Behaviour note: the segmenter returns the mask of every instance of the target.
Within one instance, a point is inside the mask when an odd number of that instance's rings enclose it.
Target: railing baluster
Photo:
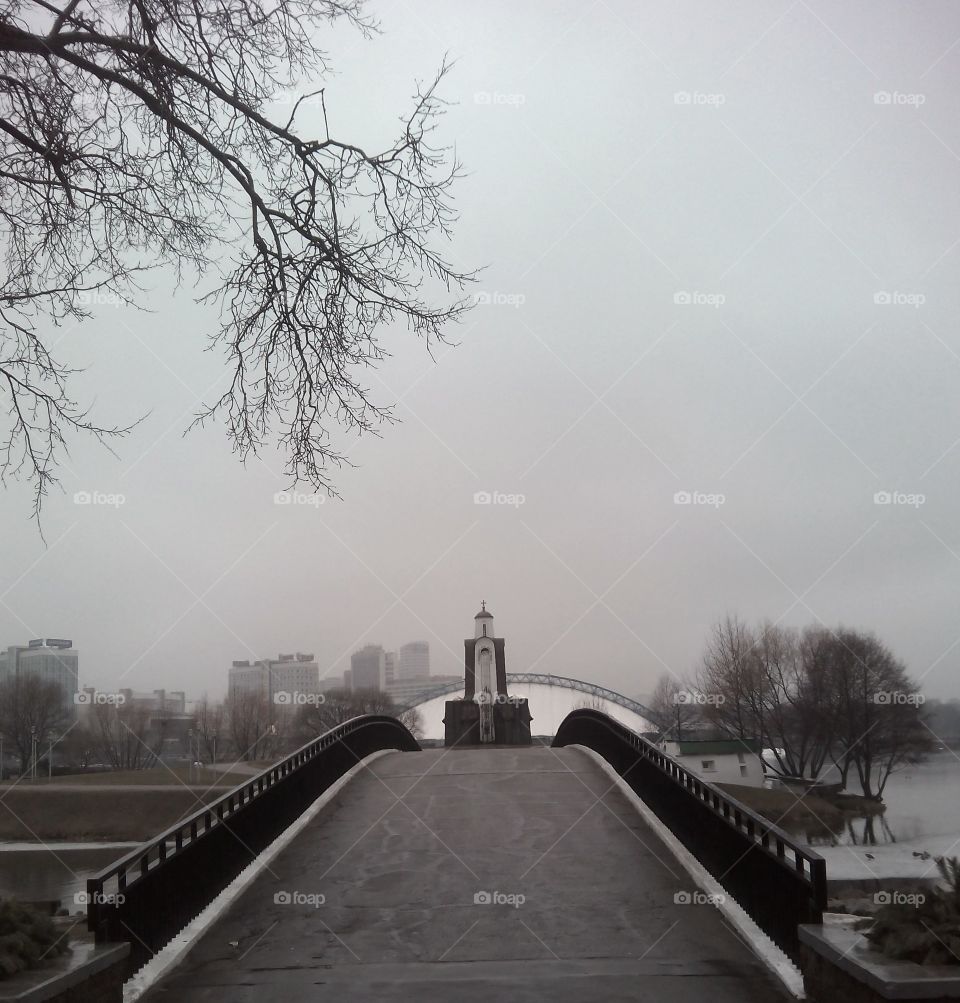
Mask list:
[[[415,739],[397,719],[382,715],[367,715],[339,725],[198,810],[145,845],[134,850],[88,880],[87,888],[94,893],[87,906],[88,924],[98,944],[107,939],[127,939],[131,945],[129,977],[212,900],[249,861],[237,848],[238,841],[247,854],[260,853],[276,836],[278,819],[285,825],[291,824],[304,809],[295,773],[319,769],[323,790],[352,765],[335,758],[331,777],[325,771],[326,752],[349,735],[365,732],[369,737],[361,740],[359,759],[378,749],[419,749]],[[223,843],[221,823],[244,816],[244,839]],[[114,902],[104,902],[103,887],[113,887],[114,881],[119,893]],[[269,788],[281,788],[266,807],[260,796]],[[283,785],[294,794],[284,805]],[[177,869],[180,861],[188,861],[187,870]],[[134,891],[143,884],[143,895]],[[170,880],[173,890],[164,886]]]
[[[753,810],[719,791],[713,784],[691,772],[652,743],[602,712],[581,708],[570,713],[560,725],[553,746],[580,744],[590,747],[615,765],[624,761],[624,750],[639,751],[643,768],[630,773],[630,786],[648,801],[662,819],[779,945],[797,961],[799,949],[797,924],[819,921],[826,904],[826,864],[821,856],[800,846],[793,838]],[[767,908],[771,895],[783,907]],[[680,797],[668,790],[672,783]],[[785,857],[788,851],[794,856],[789,863]]]

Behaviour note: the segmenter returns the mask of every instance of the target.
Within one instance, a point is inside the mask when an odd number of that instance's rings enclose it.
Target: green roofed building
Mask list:
[[[661,749],[679,762],[690,772],[707,781],[758,787],[762,787],[764,783],[764,774],[761,756],[762,744],[760,740],[752,738],[739,739],[693,738],[677,741],[667,738],[660,743]]]

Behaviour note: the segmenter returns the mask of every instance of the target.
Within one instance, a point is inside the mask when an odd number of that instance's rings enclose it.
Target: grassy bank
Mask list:
[[[82,784],[75,790],[45,790],[41,787],[21,785],[0,793],[0,841],[141,841],[152,837],[221,795],[224,789],[191,791],[174,782],[167,790],[140,791],[127,789],[109,790],[85,790]]]
[[[843,824],[844,814],[840,808],[818,795],[808,793],[802,796],[790,790],[780,789],[771,790],[732,784],[718,784],[726,792],[773,823],[790,830],[801,829],[839,828]]]
[[[203,768],[191,771],[189,767],[161,768],[143,770],[109,771],[56,775],[50,778],[42,774],[34,781],[30,779],[19,780],[15,778],[0,784],[0,793],[6,787],[28,785],[38,787],[49,785],[108,786],[122,785],[151,786],[181,785],[216,786],[234,787],[250,779],[250,773],[225,773]]]

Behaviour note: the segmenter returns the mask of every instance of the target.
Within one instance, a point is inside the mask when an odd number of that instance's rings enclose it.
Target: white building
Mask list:
[[[400,647],[397,679],[407,679],[422,678],[430,676],[430,662],[429,643],[425,641],[412,641]]]
[[[279,706],[303,703],[305,696],[319,694],[321,690],[318,664],[313,655],[298,652],[294,654],[280,654],[277,659],[234,661],[229,671],[228,696],[244,693],[256,693],[268,702]]]
[[[229,671],[228,682],[228,700],[240,694],[256,693],[267,699],[269,688],[269,675],[264,663],[260,661],[239,660],[233,662]]]
[[[761,757],[761,742],[757,739],[723,739],[719,740],[665,740],[660,743],[660,748],[696,776],[706,781],[756,787],[763,787],[764,775]]]
[[[64,707],[72,713],[75,707],[74,695],[79,692],[79,652],[74,648],[71,640],[53,638],[29,640],[28,646],[10,646],[0,653],[0,684],[6,680],[21,678],[26,675],[36,676],[43,680],[56,683],[62,691]]]

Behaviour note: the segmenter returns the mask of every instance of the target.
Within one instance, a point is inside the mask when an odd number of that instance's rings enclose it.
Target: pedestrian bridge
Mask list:
[[[556,747],[421,749],[393,718],[369,717],[350,721],[90,879],[89,922],[99,941],[130,940],[132,971],[150,959],[337,778],[352,770],[353,776],[258,873],[144,999],[260,1001],[371,1000],[581,1000],[594,999],[765,1001],[782,998],[770,974],[682,866],[657,818],[646,821],[631,802],[630,788],[643,787],[650,807],[686,842],[700,837],[702,861],[768,931],[788,951],[796,944],[796,922],[818,922],[825,895],[823,860],[789,843],[789,837],[695,777],[599,711],[574,711],[557,736]]]

